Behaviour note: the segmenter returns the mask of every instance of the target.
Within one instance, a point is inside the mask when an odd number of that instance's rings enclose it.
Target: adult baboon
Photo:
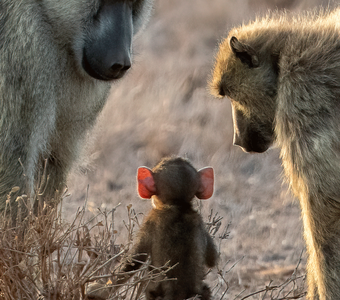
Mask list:
[[[285,14],[274,15],[231,30],[228,37],[221,43],[211,81],[211,87],[214,94],[220,97],[226,96],[231,99],[234,124],[234,144],[241,146],[246,152],[265,152],[275,140],[280,147],[284,169],[293,191],[300,201],[308,254],[308,299],[335,300],[340,298],[340,118],[340,8],[331,12],[307,13],[301,16],[290,17]]]
[[[152,266],[160,268],[169,262],[173,267],[166,275],[173,280],[150,281],[146,289],[146,299],[153,299],[182,300],[199,294],[205,300],[210,299],[210,289],[203,281],[205,273],[205,266],[212,267],[216,265],[218,255],[213,241],[206,229],[201,217],[192,207],[192,201],[195,196],[201,199],[209,199],[213,193],[214,176],[213,169],[209,167],[197,171],[188,161],[179,157],[165,158],[151,170],[145,167],[138,168],[138,194],[143,198],[152,198],[153,208],[146,218],[140,230],[137,241],[131,253],[136,255],[132,264],[128,263],[122,268],[124,272],[138,269],[145,260],[149,254]],[[119,277],[118,284],[125,282],[129,277],[124,278],[124,274]]]
[[[0,179],[0,209],[4,208],[6,196],[13,186],[20,186],[18,193],[33,194],[38,171],[46,160],[49,179],[44,195],[52,198],[56,190],[62,189],[66,176],[82,145],[83,140],[89,129],[93,126],[97,116],[105,104],[112,82],[122,77],[131,65],[132,39],[148,18],[153,0],[19,0],[2,0],[0,4]]]

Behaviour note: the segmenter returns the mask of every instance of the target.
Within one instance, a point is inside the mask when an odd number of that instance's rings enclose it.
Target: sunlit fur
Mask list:
[[[277,13],[231,30],[228,37],[221,42],[210,84],[212,93],[217,96],[227,95],[232,101],[233,108],[243,113],[243,126],[255,127],[258,121],[270,123],[273,131],[272,139],[281,147],[281,156],[284,169],[293,191],[300,201],[308,254],[308,299],[335,300],[340,298],[340,118],[340,8],[333,11],[310,12],[292,17],[284,13]],[[231,49],[230,40],[232,36],[254,49],[259,60],[259,67],[251,68],[240,61]],[[246,143],[245,136],[239,138],[239,144]]]

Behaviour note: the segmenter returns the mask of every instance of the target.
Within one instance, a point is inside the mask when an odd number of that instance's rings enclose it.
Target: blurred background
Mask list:
[[[83,205],[87,196],[90,214],[98,208],[110,210],[121,202],[116,214],[116,225],[118,238],[124,240],[124,221],[127,217],[126,206],[131,203],[136,212],[145,214],[152,208],[149,201],[139,199],[136,189],[136,169],[143,165],[153,167],[163,156],[180,155],[189,159],[197,169],[211,165],[215,171],[215,192],[212,198],[200,203],[203,217],[206,221],[211,210],[223,217],[223,227],[230,223],[228,239],[221,244],[221,265],[239,263],[226,275],[231,287],[230,294],[235,295],[245,289],[250,290],[257,287],[262,287],[272,279],[279,281],[289,276],[294,269],[304,248],[299,204],[290,193],[283,179],[278,149],[272,149],[263,154],[247,154],[232,145],[233,130],[230,103],[228,99],[219,100],[210,96],[207,86],[219,42],[230,28],[265,14],[270,8],[295,12],[327,5],[328,1],[304,0],[156,0],[153,15],[145,31],[137,37],[134,46],[134,64],[127,76],[119,82],[114,84],[107,104],[89,138],[88,146],[79,165],[69,177],[68,185],[70,196],[64,200],[63,209],[65,218],[71,220],[78,207]],[[300,269],[304,272],[305,254]]]

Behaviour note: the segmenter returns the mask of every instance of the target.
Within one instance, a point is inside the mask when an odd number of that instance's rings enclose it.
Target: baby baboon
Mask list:
[[[280,147],[284,169],[293,191],[300,201],[308,254],[308,299],[335,300],[340,298],[340,118],[340,8],[331,12],[307,13],[301,16],[291,17],[285,14],[274,15],[231,30],[228,37],[221,43],[211,82],[211,87],[214,94],[220,97],[226,96],[231,99],[234,124],[234,144],[241,146],[246,152],[265,152],[275,140]]]
[[[117,1],[81,0],[1,0],[0,5],[0,176],[0,210],[4,208],[6,197],[14,185],[20,187],[19,193],[33,194],[37,178],[37,174],[47,159],[47,173],[50,179],[43,195],[52,197],[56,190],[62,189],[72,163],[77,157],[83,141],[88,131],[94,124],[97,116],[105,104],[112,82],[122,77],[131,65],[133,36],[144,24],[150,13],[152,0],[123,0]]]
[[[139,167],[137,177],[139,195],[143,198],[152,199],[153,208],[146,218],[139,232],[138,240],[131,253],[136,255],[133,264],[128,263],[121,269],[125,272],[138,269],[147,258],[146,254],[150,256],[151,266],[162,267],[168,262],[172,265],[178,264],[167,273],[167,277],[175,279],[149,283],[146,289],[146,299],[153,299],[180,300],[199,295],[204,299],[210,299],[210,289],[203,281],[205,274],[205,266],[212,267],[216,265],[218,255],[211,237],[207,231],[201,217],[192,207],[191,201],[195,196],[201,199],[209,199],[213,193],[214,176],[213,169],[209,167],[197,171],[186,159],[178,158],[165,158],[155,167],[151,170],[145,167]],[[121,275],[117,283],[122,283],[128,280]]]

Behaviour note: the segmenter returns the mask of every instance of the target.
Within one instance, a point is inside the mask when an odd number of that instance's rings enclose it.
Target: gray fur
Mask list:
[[[280,147],[284,169],[293,191],[300,201],[308,254],[308,299],[335,300],[340,298],[340,106],[340,8],[330,12],[308,13],[294,17],[279,13],[231,30],[228,37],[221,43],[211,82],[212,92],[217,96],[227,96],[231,99],[234,121],[234,143],[249,152],[264,152],[275,141]]]
[[[1,0],[0,5],[0,177],[0,210],[4,207],[6,196],[14,185],[21,187],[19,193],[34,194],[38,172],[42,169],[43,161],[47,159],[47,173],[50,178],[44,196],[53,197],[55,191],[63,189],[67,174],[82,148],[85,136],[94,124],[97,117],[105,104],[112,81],[121,77],[125,71],[99,80],[92,77],[83,68],[86,48],[89,61],[93,59],[90,54],[100,51],[95,61],[107,54],[109,63],[120,59],[127,63],[126,70],[130,67],[132,35],[136,34],[144,25],[151,11],[152,0],[136,0],[132,6],[132,1],[68,0]],[[119,10],[121,6],[127,13],[123,24],[119,23],[123,15]],[[124,37],[118,33],[114,30],[124,32]],[[98,46],[98,40],[104,44]],[[106,45],[113,48],[106,50]],[[109,31],[111,35],[105,38]]]

